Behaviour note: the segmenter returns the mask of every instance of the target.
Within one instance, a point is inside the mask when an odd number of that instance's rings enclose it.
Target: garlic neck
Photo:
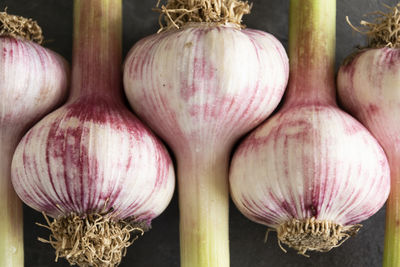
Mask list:
[[[69,101],[73,101],[82,96],[102,95],[110,99],[122,99],[122,93],[121,69],[122,55],[122,9],[121,0],[107,0],[103,1],[91,0],[75,0],[74,5],[75,13],[74,26],[73,57],[72,72],[72,87]]]
[[[289,58],[290,58],[290,73],[289,86],[287,91],[285,100],[286,106],[291,106],[299,104],[336,104],[334,74],[336,15],[336,0],[326,0],[322,1],[308,0],[302,1],[292,0],[290,7]]]

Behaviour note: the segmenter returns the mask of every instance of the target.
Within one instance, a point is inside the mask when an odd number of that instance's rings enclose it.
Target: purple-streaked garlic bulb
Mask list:
[[[232,198],[242,213],[250,219],[276,230],[279,241],[297,250],[303,255],[308,251],[327,251],[338,245],[360,229],[359,223],[371,216],[379,210],[387,199],[390,187],[388,162],[382,149],[377,142],[361,124],[338,108],[335,100],[334,73],[336,0],[319,1],[309,0],[302,1],[292,0],[290,8],[290,63],[291,71],[288,90],[282,109],[247,137],[234,154],[230,172],[230,182]]]
[[[124,83],[127,96],[135,112],[155,130],[171,147],[177,157],[178,171],[180,215],[181,266],[186,267],[212,266],[217,267],[229,267],[229,250],[228,223],[229,191],[227,178],[229,156],[233,145],[238,138],[262,122],[277,106],[283,94],[288,79],[288,60],[284,49],[280,42],[270,34],[258,30],[242,29],[240,24],[242,15],[249,12],[249,5],[241,1],[180,1],[170,0],[161,10],[167,19],[169,25],[159,33],[148,37],[138,42],[129,53],[124,66]],[[198,10],[189,14],[184,14],[185,10]]]
[[[399,23],[400,17],[400,4],[390,9],[387,14],[381,12],[374,23],[363,23],[365,32],[369,37],[369,46],[350,56],[340,68],[338,75],[338,95],[341,102],[346,109],[357,118],[373,133],[384,149],[388,158],[391,170],[391,190],[386,207],[386,219],[385,242],[383,261],[383,267],[393,267],[400,266],[400,137],[400,27]]]
[[[63,101],[66,97],[68,74],[68,67],[64,59],[55,53],[39,45],[43,39],[40,27],[32,20],[10,15],[5,12],[0,12],[0,148],[0,208],[1,212],[0,227],[0,266],[7,267],[24,267],[23,231],[22,208],[21,202],[12,187],[11,178],[11,162],[16,145],[28,128],[37,120]]]
[[[57,258],[64,257],[72,264],[83,266],[114,266],[118,265],[135,235],[140,234],[149,229],[151,221],[163,211],[171,200],[174,188],[174,169],[170,158],[164,146],[123,104],[121,80],[121,21],[122,5],[121,0],[75,0],[75,17],[72,80],[72,91],[67,104],[44,118],[27,133],[17,147],[12,164],[12,182],[17,193],[26,204],[54,219],[48,226],[52,233],[48,241],[56,250]]]

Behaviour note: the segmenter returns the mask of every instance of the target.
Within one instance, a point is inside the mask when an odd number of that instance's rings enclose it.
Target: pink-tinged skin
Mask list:
[[[240,145],[233,158],[230,178],[232,198],[242,213],[253,221],[275,228],[281,224],[295,218],[300,220],[314,217],[319,220],[325,220],[344,225],[356,224],[370,217],[380,209],[386,200],[389,192],[389,169],[386,157],[379,145],[362,125],[336,107],[307,104],[303,106],[297,106],[277,114],[265,124],[258,128]]]
[[[0,37],[0,160],[0,247],[0,266],[9,267],[24,267],[23,234],[22,205],[11,184],[11,161],[16,145],[27,129],[37,120],[63,101],[67,92],[68,67],[64,59],[55,53],[32,42],[6,37]]]
[[[150,224],[167,206],[172,198],[175,182],[172,162],[164,146],[124,105],[122,100],[121,65],[121,0],[75,0],[75,18],[72,81],[71,93],[67,104],[47,116],[27,133],[18,146],[13,159],[12,170],[12,179],[15,190],[22,200],[28,205],[55,218],[64,217],[74,213],[81,216],[89,214],[107,212],[115,221],[122,220]]]
[[[230,174],[231,195],[235,203],[244,215],[254,221],[274,228],[293,219],[301,220],[311,218],[343,225],[357,224],[371,216],[381,208],[388,197],[390,185],[389,177],[390,173],[388,163],[383,150],[372,136],[360,123],[337,107],[335,97],[334,76],[335,26],[335,13],[336,1],[332,0],[323,1],[311,0],[302,1],[292,0],[290,18],[290,63],[291,71],[288,90],[282,109],[270,119],[259,127],[239,146],[232,159]]]
[[[6,37],[0,37],[0,127],[1,131],[9,131],[11,135],[17,135],[14,139],[18,140],[26,129],[28,127],[55,106],[60,104],[65,98],[67,90],[68,77],[68,66],[65,60],[55,53],[35,43],[28,41]]]
[[[136,113],[142,118],[166,140],[178,156],[185,154],[189,156],[197,150],[208,151],[229,150],[232,144],[242,135],[265,119],[277,106],[283,94],[288,76],[288,63],[285,50],[276,38],[265,32],[249,29],[239,30],[232,26],[210,26],[206,24],[190,24],[181,30],[174,30],[150,36],[137,43],[128,54],[124,67],[124,82],[126,94]]]
[[[111,101],[105,97],[88,96],[77,99],[49,115],[28,132],[19,145],[13,158],[13,183],[16,191],[23,201],[36,210],[45,212],[55,218],[62,217],[72,212],[82,215],[113,208],[112,217],[118,219],[132,219],[136,221],[149,223],[165,209],[171,198],[174,187],[174,172],[171,160],[165,148],[146,127],[120,103]]]
[[[229,154],[234,143],[241,136],[256,126],[269,116],[278,104],[283,94],[288,79],[288,60],[284,49],[277,39],[267,33],[250,29],[240,30],[231,25],[218,26],[214,24],[200,23],[189,23],[179,30],[173,30],[150,36],[138,42],[130,51],[124,65],[124,82],[126,95],[136,113],[154,129],[171,147],[177,158],[180,208],[181,256],[181,267],[213,266],[218,267],[229,267],[228,206],[228,186],[227,175]]]
[[[338,94],[341,102],[346,109],[363,123],[374,135],[383,147],[388,158],[391,169],[391,192],[386,207],[386,224],[384,258],[383,267],[397,267],[400,263],[400,170],[400,81],[400,49],[383,48],[381,49],[371,49],[361,52],[347,64],[341,67],[338,74]]]

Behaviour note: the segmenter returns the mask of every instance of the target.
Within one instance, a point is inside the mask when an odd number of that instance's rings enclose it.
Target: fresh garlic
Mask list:
[[[279,241],[297,250],[304,255],[308,250],[327,251],[337,246],[360,229],[359,223],[371,216],[382,207],[389,194],[389,167],[385,154],[377,142],[361,124],[337,107],[335,99],[334,74],[336,0],[321,1],[309,0],[302,1],[292,0],[290,11],[290,71],[289,86],[282,109],[245,139],[234,154],[231,166],[230,179],[232,198],[242,213],[253,221],[263,224],[277,231]]]
[[[64,59],[55,53],[32,41],[40,42],[43,38],[40,27],[34,21],[0,12],[0,134],[0,208],[1,212],[0,221],[0,267],[24,267],[23,229],[22,206],[11,185],[11,160],[16,146],[29,126],[59,104],[65,99],[68,80],[68,67]]]
[[[176,18],[176,23],[170,22],[166,30],[139,41],[131,50],[125,62],[124,75],[125,92],[135,112],[157,132],[171,147],[177,157],[180,208],[181,260],[181,267],[198,267],[202,266],[229,267],[229,238],[228,227],[229,191],[227,179],[229,156],[234,143],[243,135],[263,121],[277,106],[284,92],[288,76],[288,61],[286,53],[280,42],[270,34],[261,31],[241,28],[237,21],[248,8],[248,3],[240,1],[231,1],[232,6],[237,5],[237,9],[227,9],[225,1],[182,1],[186,10],[198,10],[183,17],[184,9],[173,10],[179,6],[179,1],[171,0],[162,10]],[[228,15],[223,12],[234,12]]]
[[[27,205],[55,219],[47,226],[52,232],[49,241],[39,239],[50,244],[56,249],[56,258],[65,257],[72,265],[87,266],[117,266],[134,238],[150,228],[151,221],[163,211],[171,200],[175,185],[173,165],[167,151],[160,141],[124,106],[122,96],[121,69],[122,31],[122,0],[75,0],[75,18],[72,81],[72,91],[67,104],[44,118],[27,133],[17,147],[12,164],[12,182],[17,193]]]
[[[383,147],[388,158],[391,170],[391,191],[386,207],[386,219],[385,242],[383,261],[383,267],[395,267],[400,265],[400,182],[400,91],[400,37],[399,33],[400,3],[392,8],[389,7],[388,13],[380,12],[373,23],[364,22],[365,29],[361,32],[367,33],[369,38],[369,47],[365,48],[350,56],[340,68],[338,74],[338,96],[343,106],[366,126],[374,135]]]

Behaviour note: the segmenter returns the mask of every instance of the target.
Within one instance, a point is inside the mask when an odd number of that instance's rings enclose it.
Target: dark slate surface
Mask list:
[[[337,267],[377,267],[381,265],[383,247],[384,221],[385,214],[383,209],[371,218],[364,222],[364,226],[358,235],[348,241],[342,246],[324,254],[311,253],[311,257],[307,258],[298,255],[291,250],[286,254],[280,250],[277,244],[275,234],[271,234],[267,244],[263,243],[266,227],[251,222],[241,215],[232,203],[230,221],[231,267],[260,267],[264,266],[283,267],[318,267],[322,266]],[[179,244],[177,195],[165,212],[153,222],[153,229],[131,247],[121,267],[133,266],[142,267],[174,267],[179,266]],[[36,19],[42,27],[47,41],[46,46],[58,52],[70,61],[71,57],[72,27],[72,1],[40,0],[31,1],[21,0],[0,0],[0,10],[7,6],[10,13],[17,14]],[[346,24],[344,16],[348,15],[354,23],[362,19],[362,15],[375,10],[382,9],[378,0],[338,0],[337,31],[337,65],[353,50],[355,46],[363,42],[363,38],[354,32]],[[246,17],[245,22],[249,27],[267,31],[275,35],[286,47],[287,41],[289,0],[255,0],[252,15]],[[156,0],[124,0],[124,54],[136,42],[147,35],[154,33],[157,29],[157,15],[151,11]],[[45,237],[48,232],[36,226],[34,222],[44,222],[40,214],[25,206],[24,210],[25,222],[25,267],[69,266],[63,259],[54,264],[54,252],[50,246],[37,241],[37,236]],[[392,0],[385,0],[385,4],[394,5],[398,1]]]

